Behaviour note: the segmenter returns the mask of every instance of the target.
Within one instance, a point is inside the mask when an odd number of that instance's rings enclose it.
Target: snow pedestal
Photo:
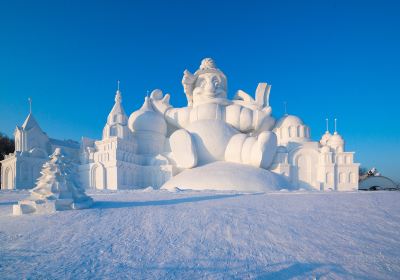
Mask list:
[[[75,164],[64,156],[58,147],[51,156],[49,161],[44,164],[39,178],[35,188],[31,190],[31,196],[27,199],[19,201],[17,205],[13,205],[13,214],[16,215],[35,213],[41,214],[44,213],[53,213],[56,211],[87,208],[91,206],[93,202],[92,198],[86,195],[83,189],[79,187],[74,176],[76,175]]]
[[[283,176],[264,169],[242,164],[219,161],[220,162],[215,162],[191,169],[186,169],[165,183],[161,188],[168,190],[182,189],[201,190],[237,191],[246,192],[262,192],[275,191],[285,189],[295,189]]]

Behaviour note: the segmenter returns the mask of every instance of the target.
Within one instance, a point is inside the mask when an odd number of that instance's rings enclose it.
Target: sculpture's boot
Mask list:
[[[172,134],[169,140],[172,153],[178,167],[185,168],[191,168],[197,166],[197,153],[196,149],[195,144],[192,137],[189,132],[184,129],[179,129]]]
[[[225,152],[225,160],[231,162],[246,164],[266,169],[270,166],[273,160],[277,147],[277,139],[275,133],[267,131],[259,134],[258,138],[254,137],[250,137],[245,134],[237,134],[232,137],[229,142]]]

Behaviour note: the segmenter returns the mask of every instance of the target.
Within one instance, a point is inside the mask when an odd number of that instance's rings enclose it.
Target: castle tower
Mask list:
[[[120,83],[119,80],[115,97],[115,103],[111,111],[108,116],[106,125],[103,130],[103,139],[107,139],[111,137],[117,137],[123,139],[130,139],[130,131],[127,126],[128,122],[128,118],[123,108],[122,103],[122,97],[121,92],[119,86]]]

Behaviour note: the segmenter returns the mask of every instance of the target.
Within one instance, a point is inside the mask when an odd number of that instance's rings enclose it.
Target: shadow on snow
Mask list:
[[[145,206],[155,206],[172,205],[184,203],[188,203],[205,201],[237,197],[244,194],[230,194],[228,195],[212,195],[208,196],[190,197],[181,198],[166,200],[144,201],[95,201],[91,208],[98,208],[102,209],[117,208],[136,207]]]

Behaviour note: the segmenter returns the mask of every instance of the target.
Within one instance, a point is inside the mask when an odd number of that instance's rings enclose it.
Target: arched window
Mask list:
[[[8,166],[5,170],[4,175],[4,186],[2,186],[2,188],[7,189],[13,189],[14,187],[14,178],[12,169],[9,167]]]
[[[349,183],[356,183],[356,174],[351,172],[350,174],[349,172]]]
[[[345,183],[346,181],[346,174],[344,173],[340,173],[339,176],[339,183]]]
[[[330,185],[334,184],[333,183],[333,174],[331,172],[327,172],[326,175],[326,183]]]

